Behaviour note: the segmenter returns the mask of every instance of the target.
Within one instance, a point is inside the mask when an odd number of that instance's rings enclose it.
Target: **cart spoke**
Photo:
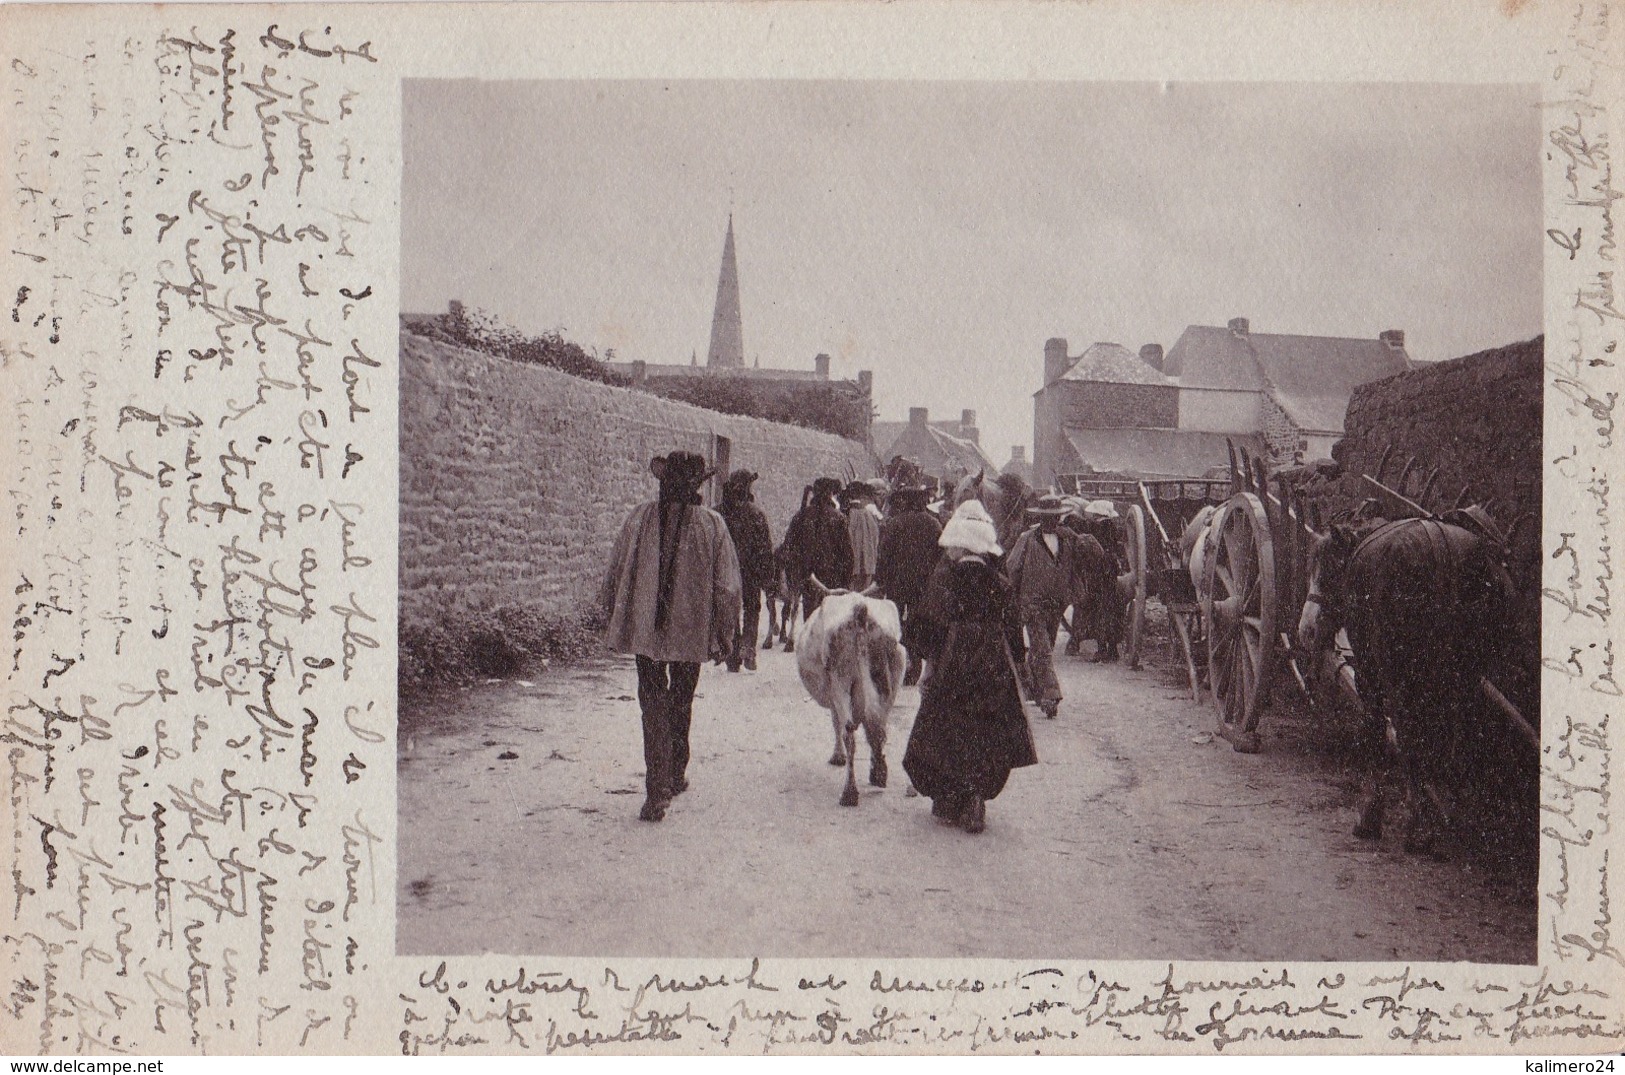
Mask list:
[[[1255,631],[1243,630],[1242,635],[1245,646],[1244,658],[1250,667],[1255,671],[1262,662],[1261,640]]]
[[[1238,707],[1238,720],[1245,712],[1247,699],[1255,695],[1254,668],[1244,651],[1241,656],[1240,667],[1241,703]]]
[[[1247,579],[1253,577],[1256,573],[1253,551],[1251,528],[1244,514],[1238,511],[1231,515],[1231,524],[1227,526],[1225,537],[1233,572],[1238,578]]]

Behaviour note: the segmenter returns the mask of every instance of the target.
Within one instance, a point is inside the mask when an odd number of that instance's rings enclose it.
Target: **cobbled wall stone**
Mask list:
[[[1345,434],[1332,450],[1339,472],[1330,479],[1311,466],[1294,471],[1328,523],[1353,517],[1367,498],[1384,499],[1361,480],[1362,473],[1375,476],[1385,449],[1391,448],[1383,474],[1384,483],[1394,488],[1408,459],[1416,459],[1402,491],[1434,513],[1447,511],[1465,485],[1469,503],[1490,502],[1490,512],[1505,529],[1521,517],[1506,561],[1519,596],[1509,629],[1510,667],[1497,674],[1498,683],[1529,716],[1538,713],[1538,682],[1530,673],[1539,661],[1544,340],[1539,338],[1427,366],[1356,388],[1346,413]],[[1433,468],[1439,470],[1430,493],[1423,497],[1422,487]]]
[[[650,458],[680,447],[712,457],[716,435],[731,438],[730,468],[747,467],[762,475],[754,490],[778,541],[807,484],[820,475],[869,477],[878,473],[876,461],[862,444],[806,429],[718,413],[500,358],[404,332],[401,337],[400,448],[400,613],[402,633],[509,609],[547,616],[570,616],[593,602],[617,531],[632,506],[652,498],[657,487],[648,467]]]
[[[1372,494],[1359,475],[1375,474],[1384,450],[1391,446],[1383,481],[1393,486],[1408,459],[1416,459],[1404,491],[1416,500],[1427,475],[1436,467],[1439,474],[1423,506],[1438,513],[1448,508],[1465,485],[1471,502],[1492,501],[1491,512],[1504,527],[1527,515],[1514,541],[1513,560],[1538,584],[1542,478],[1542,404],[1543,337],[1435,364],[1358,387],[1350,400],[1343,438],[1332,451],[1343,472],[1326,503],[1336,511],[1349,511]]]

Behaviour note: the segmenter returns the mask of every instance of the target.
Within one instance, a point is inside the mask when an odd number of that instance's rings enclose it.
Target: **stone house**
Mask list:
[[[872,441],[877,456],[883,465],[898,456],[913,460],[930,476],[954,482],[967,475],[984,469],[990,474],[999,473],[1000,466],[980,445],[975,410],[963,410],[958,420],[930,420],[928,407],[911,407],[907,422],[872,422]]]
[[[1411,366],[1400,330],[1388,330],[1373,339],[1361,339],[1253,333],[1246,318],[1235,318],[1224,327],[1190,325],[1168,351],[1149,343],[1137,355],[1116,344],[1097,342],[1073,358],[1064,339],[1051,339],[1045,346],[1044,385],[1034,396],[1034,482],[1043,487],[1072,472],[1157,477],[1197,477],[1228,464],[1227,439],[1277,464],[1330,456],[1332,444],[1341,436],[1348,400],[1356,386],[1407,371]]]

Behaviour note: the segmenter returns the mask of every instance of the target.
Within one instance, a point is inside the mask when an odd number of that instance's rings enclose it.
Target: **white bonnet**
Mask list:
[[[996,556],[1001,555],[1003,551],[997,540],[997,533],[992,519],[980,501],[970,500],[958,506],[942,531],[938,544],[944,548],[961,548],[978,555]]]

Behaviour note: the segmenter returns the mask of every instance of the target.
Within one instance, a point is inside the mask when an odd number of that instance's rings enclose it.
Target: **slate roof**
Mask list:
[[[1172,384],[1167,377],[1149,365],[1133,352],[1116,343],[1098,342],[1089,346],[1058,379],[1063,380],[1142,384]]]
[[[922,427],[906,423],[884,423],[901,426],[901,432],[883,447],[882,423],[875,423],[874,442],[877,453],[883,464],[898,455],[915,460],[932,476],[946,476],[950,473],[972,473],[985,469],[990,473],[999,473],[999,465],[975,442],[949,434],[932,423]]]
[[[1405,372],[1411,367],[1403,348],[1393,348],[1383,341],[1284,335],[1264,335],[1251,338],[1252,349],[1272,397],[1299,429],[1309,432],[1342,433],[1348,401],[1356,386]]]
[[[1410,363],[1404,349],[1381,340],[1257,333],[1239,334],[1226,327],[1191,325],[1167,353],[1164,369],[1183,387],[1267,392],[1299,428],[1307,432],[1340,433],[1349,396],[1359,385],[1407,371]]]
[[[1214,467],[1228,467],[1229,457],[1225,434],[1181,430],[1134,428],[1089,429],[1068,426],[1063,432],[1083,466],[1096,472],[1131,475],[1142,478],[1201,478]],[[1261,438],[1231,435],[1230,439],[1255,455],[1266,454]]]

